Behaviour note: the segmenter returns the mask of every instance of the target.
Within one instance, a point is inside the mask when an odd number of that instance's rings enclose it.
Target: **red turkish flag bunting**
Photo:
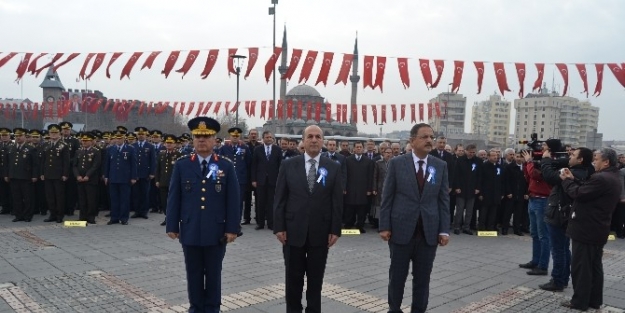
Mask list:
[[[422,121],[424,120],[424,105],[423,103],[419,103],[419,120]]]
[[[427,103],[428,115],[428,121],[431,121],[432,119],[433,112],[432,103]]]
[[[202,79],[206,79],[211,72],[215,65],[218,57],[219,51],[218,49],[211,49],[213,50],[209,50],[209,53],[203,70],[201,74]]]
[[[505,70],[504,63],[499,62],[495,62],[494,65],[494,70],[496,74],[496,78],[499,89],[502,96],[504,96],[504,92],[506,91],[510,91],[509,87],[508,87],[506,75]]]
[[[357,104],[351,104],[351,122],[355,124],[358,120],[358,108]],[[344,123],[348,123],[346,113],[344,114],[343,121]],[[345,104],[345,109],[347,105],[348,104]]]
[[[296,103],[296,108],[297,112],[296,113],[296,118],[298,119],[302,119],[302,108],[303,104],[302,100],[298,100],[297,105]]]
[[[372,107],[373,120],[374,124],[378,124],[377,120],[378,120],[377,108],[375,104],[370,106]]]
[[[267,101],[261,101],[260,104],[260,118],[265,118],[265,113],[267,110]]]
[[[186,113],[187,116],[190,115],[190,114],[193,110],[195,106],[195,102],[190,102],[189,106]]]
[[[162,51],[152,51],[148,57],[147,57],[142,66],[141,69],[142,70],[147,67],[150,70],[156,58],[161,52]]]
[[[437,72],[437,77],[433,84],[432,83],[432,88],[436,88],[438,85],[441,79],[444,68],[444,60],[434,60],[434,64]]]
[[[109,108],[112,102],[113,101],[109,99],[105,105],[104,109],[103,107],[103,112],[106,112]]]
[[[336,104],[336,111],[337,113],[336,117],[336,121],[340,123],[343,121],[341,121],[342,113],[342,104]]]
[[[183,66],[179,69],[175,71],[182,74],[182,79],[186,75],[191,68],[195,62],[200,52],[199,50],[190,50],[188,54]]]
[[[593,96],[597,96],[598,97],[601,93],[602,89],[602,85],[604,68],[604,64],[600,63],[596,64],[595,65],[597,76],[597,81],[594,93],[593,92]]]
[[[316,122],[320,122],[321,107],[321,103],[319,102],[317,102],[315,106],[315,120]]]
[[[383,92],[383,84],[385,69],[386,61],[386,57],[384,57],[378,56],[376,60],[377,62],[377,68],[375,82],[373,88],[379,87],[381,92]]]
[[[277,105],[277,116],[279,120],[280,120],[284,119],[283,110],[283,102],[282,100],[278,100]]]
[[[255,107],[256,109],[256,101],[251,101],[250,106],[250,114],[251,116],[255,116],[256,111]]]
[[[519,90],[518,94],[519,98],[523,98],[524,96],[524,82],[526,74],[525,65],[524,63],[515,63],[515,67],[516,69],[520,87],[519,86]]]
[[[121,52],[115,52],[110,59],[106,69],[106,77],[110,79],[111,75],[110,74],[110,68],[112,65],[122,54]]]
[[[351,69],[354,55],[352,54],[344,54],[343,59],[335,85],[341,82],[345,85],[346,85],[348,80],[350,69]]]
[[[130,78],[130,74],[132,70],[132,69],[137,62],[140,57],[142,56],[143,52],[136,52],[132,54],[132,55],[128,60],[124,67],[123,68],[120,77],[120,81],[125,76],[129,78]]]
[[[274,47],[274,49],[273,53],[270,58],[267,62],[265,66],[265,77],[267,84],[269,81],[269,79],[272,73],[275,69],[275,65],[281,53],[282,49],[279,47]]]
[[[8,54],[1,59],[0,60],[0,68],[10,61],[14,56],[18,54],[19,53],[13,52],[12,52]]]
[[[419,59],[422,75],[427,88],[430,89],[432,86],[432,75],[428,59]]]
[[[245,111],[248,116],[251,116],[250,111],[250,101],[245,101]]]
[[[31,56],[32,58],[33,53],[25,53],[25,55],[21,61],[20,62],[17,69],[16,68],[17,77],[16,81],[17,83],[20,79],[21,80],[27,69],[30,61]]]
[[[392,122],[396,122],[397,120],[397,111],[396,106],[395,104],[391,104],[392,118]]]
[[[220,108],[222,103],[221,101],[217,101],[215,104],[215,107],[213,111],[214,114],[218,114],[218,112]]]
[[[86,79],[90,79],[100,67],[102,64],[106,55],[106,53],[97,53],[95,57],[94,63],[92,65],[91,70],[89,75],[87,75]]]
[[[68,63],[80,55],[80,53],[71,53],[65,60],[58,64],[54,66],[54,71],[57,71],[59,68]]]
[[[454,61],[454,74],[452,84],[451,92],[457,93],[459,90],[463,74],[464,62],[465,61]]]
[[[363,89],[365,89],[368,87],[374,88],[373,83],[373,68],[375,63],[374,62],[374,56],[369,56],[365,55],[364,58],[364,63],[363,84]]]
[[[172,116],[176,114],[176,112],[178,109],[178,102],[174,102],[174,104],[172,112]],[[115,111],[115,107],[114,110],[112,111]]]
[[[271,100],[269,101],[268,110],[268,118],[273,120],[275,111],[274,107],[274,103],[273,100]]]
[[[564,87],[562,96],[564,96],[567,94],[568,88],[568,69],[566,64],[562,63],[555,63],[556,66],[560,72],[564,81]]]
[[[95,53],[89,53],[86,58],[83,64],[78,77],[84,80],[85,79],[86,71],[89,61],[97,54]],[[32,61],[35,62],[37,61]],[[33,64],[32,62],[31,65]]]
[[[138,115],[142,115],[142,114],[144,110],[145,104],[146,103],[142,101],[140,106],[138,110]]]
[[[201,115],[206,116],[210,110],[213,104],[213,103],[214,102],[210,101],[206,103],[206,105],[203,110]]]
[[[35,75],[37,78],[39,74],[45,69],[51,66],[52,65],[61,58],[64,54],[65,53],[56,53],[52,60],[35,71]],[[0,67],[2,67],[2,60],[5,60],[3,59],[1,60],[0,61]],[[7,55],[5,58],[10,56],[11,55]]]
[[[545,64],[541,63],[537,63],[535,64],[538,74],[538,76],[533,86],[532,91],[536,91],[536,90],[540,91],[541,89],[542,84],[544,76],[544,72]]]
[[[303,51],[302,49],[293,49],[290,62],[288,66],[288,70],[282,78],[283,79],[285,79],[290,80],[292,76],[296,70],[302,55]]]
[[[28,66],[27,71],[31,73],[31,74],[35,74],[37,67],[37,61],[42,57],[48,54],[46,53],[40,53],[39,55],[32,60]],[[95,55],[94,53],[93,55]],[[84,75],[83,76],[84,78]],[[43,106],[43,103],[42,104]]]
[[[402,121],[404,121],[405,117],[406,106],[405,104],[401,104],[401,108],[400,119]]]
[[[434,106],[435,106],[436,117],[440,119],[441,115],[441,112],[439,102],[435,102]]]
[[[307,82],[309,78],[317,56],[319,52],[311,50],[307,52],[306,58],[301,70],[300,75],[298,82],[299,85],[303,82],[301,81]]]
[[[288,100],[287,103],[287,118],[292,119],[293,117],[293,100]]]
[[[321,82],[323,82],[324,86],[326,86],[330,69],[331,69],[332,62],[334,54],[333,52],[324,52],[323,59],[322,67],[321,67],[315,86]]]
[[[367,124],[367,105],[361,105],[362,111],[362,119],[363,123]],[[354,121],[357,122],[356,117],[354,117]]]
[[[165,64],[165,66],[161,73],[165,75],[166,79],[168,76],[173,69],[178,58],[180,53],[180,51],[172,51],[169,56]]]
[[[33,119],[37,119],[39,108],[40,110],[38,103],[34,103],[33,107],[33,111],[31,112],[32,114],[31,118]]]
[[[231,102],[230,101],[226,101],[224,107],[225,105],[225,115],[229,115],[230,111],[230,106]]]
[[[478,74],[477,81],[478,86],[478,90],[477,94],[480,94],[481,92],[484,74],[484,62],[479,61],[475,61],[474,64],[476,68]]]
[[[397,59],[399,72],[401,81],[405,89],[410,87],[410,81],[408,67],[408,59],[406,58],[399,58]]]
[[[239,48],[232,48],[228,49],[228,58],[227,63],[228,75],[232,74],[236,74],[236,71],[234,67],[234,63],[232,58],[231,57],[231,56],[236,54],[238,49]]]
[[[313,106],[311,102],[307,102],[307,111],[306,120],[311,120],[313,119],[312,114],[312,106]]]
[[[327,103],[325,104],[326,108],[326,120],[329,124],[332,120],[332,112],[331,107],[333,106],[329,103]],[[341,111],[337,111],[337,119],[339,114],[340,116]]]
[[[588,88],[587,73],[585,64],[576,64],[576,67],[578,71],[583,82],[583,85],[584,89],[583,93],[586,93],[587,98],[588,96]]]
[[[201,101],[203,102],[199,102],[198,108],[195,115],[196,117],[200,116],[204,108],[204,106],[205,102]]]
[[[254,47],[250,48],[248,48],[248,59],[247,68],[243,79],[247,79],[255,65],[258,59],[259,49],[260,48]]]
[[[615,63],[608,63],[607,65],[619,83],[624,87],[625,87],[625,65],[624,63],[622,67]]]
[[[342,109],[342,119],[343,123],[348,123],[347,120],[347,104],[343,104]],[[356,112],[357,110],[356,105],[352,105],[352,112]]]

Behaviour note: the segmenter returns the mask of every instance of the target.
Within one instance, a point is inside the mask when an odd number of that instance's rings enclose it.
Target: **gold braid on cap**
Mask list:
[[[217,132],[215,130],[207,128],[207,126],[205,122],[204,121],[200,121],[197,128],[191,131],[192,135],[215,135]]]

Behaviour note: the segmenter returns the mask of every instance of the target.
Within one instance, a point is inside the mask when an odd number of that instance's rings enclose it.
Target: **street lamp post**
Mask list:
[[[240,79],[239,81],[241,67],[240,67],[242,60],[246,58],[246,56],[234,54],[229,56],[232,60],[232,62],[236,62],[235,67],[237,80],[236,89],[236,100],[235,104],[236,108],[235,122],[235,126],[238,127],[239,126],[238,122],[239,114],[239,93]]]
[[[271,0],[272,6],[273,7],[269,7],[269,15],[273,15],[273,41],[272,52],[273,54],[273,50],[276,46],[276,5],[278,4],[278,0]],[[274,68],[272,72],[273,86],[272,91],[273,89],[273,102],[275,105],[276,101],[276,84],[275,65]]]

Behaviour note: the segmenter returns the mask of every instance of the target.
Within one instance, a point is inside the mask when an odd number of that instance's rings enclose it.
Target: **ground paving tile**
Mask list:
[[[188,309],[184,265],[180,245],[165,236],[163,227],[158,225],[163,217],[159,214],[150,214],[150,219],[131,220],[129,225],[105,225],[106,218],[98,217],[98,224],[86,227],[66,228],[59,224],[42,223],[43,217],[37,216],[32,223],[11,223],[8,215],[0,217],[0,312],[184,312]],[[572,295],[572,288],[567,288],[563,293],[553,293],[540,290],[537,286],[550,278],[529,276],[517,264],[528,262],[531,255],[531,240],[529,236],[504,236],[483,238],[465,235],[452,235],[450,245],[438,250],[431,281],[429,312],[568,312],[558,304]],[[323,311],[332,313],[386,312],[389,254],[388,247],[373,230],[362,235],[342,237],[329,254],[322,296]],[[243,226],[244,236],[228,246],[224,262],[222,312],[284,312],[284,269],[281,246],[269,230],[255,231],[253,225]],[[605,287],[603,312],[625,312],[625,240],[609,241],[604,252]],[[404,311],[408,313],[411,299],[411,284],[409,279],[405,288]]]

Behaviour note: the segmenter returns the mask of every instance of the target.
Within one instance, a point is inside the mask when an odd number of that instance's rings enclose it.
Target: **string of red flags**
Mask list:
[[[27,73],[38,77],[41,72],[52,66],[56,70],[80,57],[84,57],[78,76],[81,80],[90,80],[106,62],[105,76],[110,79],[117,74],[115,65],[118,59],[125,59],[118,78],[131,80],[131,74],[136,64],[143,58],[141,70],[151,70],[157,58],[166,58],[161,74],[168,79],[174,71],[183,79],[196,63],[204,63],[200,77],[205,80],[213,71],[219,59],[227,59],[227,75],[237,74],[230,56],[239,53],[247,55],[244,79],[248,79],[259,59],[266,60],[264,66],[264,77],[268,83],[282,52],[282,48],[274,47],[269,55],[262,56],[260,47],[241,48],[229,48],[226,55],[220,54],[220,49],[195,50],[183,51],[122,52],[58,53],[12,52],[0,53],[0,69],[19,56],[16,72],[16,81],[22,80]],[[353,54],[344,53],[340,59],[335,53],[311,50],[291,49],[287,71],[279,78],[289,80],[294,80],[299,69],[298,84],[305,83],[310,79],[316,63],[320,63],[315,85],[321,84],[327,86],[331,69],[338,66],[338,74],[333,84],[347,85],[355,58]],[[518,97],[523,97],[525,92],[525,81],[527,77],[536,77],[531,91],[540,90],[546,69],[546,63],[535,63],[533,67],[521,62],[508,63],[497,62],[473,61],[477,74],[477,94],[481,94],[484,75],[494,74],[499,91],[503,95],[511,90],[506,71],[514,67],[518,84]],[[418,58],[418,64],[424,84],[427,89],[437,88],[442,78],[445,66],[453,63],[452,92],[460,92],[464,73],[465,61],[460,60],[448,61],[440,59],[428,59]],[[381,56],[363,55],[362,60],[362,87],[383,91],[389,56]],[[594,63],[596,78],[593,96],[599,96],[602,91],[605,65],[618,82],[625,88],[625,63]],[[583,85],[583,93],[589,94],[589,74],[585,63],[554,63],[553,65],[561,75],[564,82],[563,97],[569,92],[570,67],[575,66]],[[397,72],[403,88],[411,88],[409,57],[397,57]],[[43,65],[39,65],[38,61],[46,55],[51,59]],[[492,63],[492,72],[486,68],[488,63]]]
[[[176,101],[172,102],[164,101],[153,101],[149,102],[133,100],[101,99],[87,98],[78,103],[71,100],[62,100],[39,103],[26,102],[20,103],[0,103],[0,116],[4,115],[5,119],[15,119],[19,112],[25,119],[50,118],[64,118],[71,113],[93,114],[114,113],[116,120],[125,121],[132,113],[141,116],[159,115],[165,113],[175,116],[195,117],[204,115],[215,116],[222,114],[233,114],[239,110],[242,102],[246,117],[257,117],[268,120],[276,118],[280,120],[297,120],[347,124],[360,122],[367,124],[371,117],[374,124],[406,121],[407,110],[410,110],[410,122],[430,120],[434,117],[439,118],[446,118],[447,102],[438,102],[418,103],[418,113],[415,104],[353,104],[301,101],[290,100],[284,101],[280,100],[275,103],[271,100],[250,100],[241,102],[231,101]],[[427,105],[427,115],[424,114],[424,105]]]

